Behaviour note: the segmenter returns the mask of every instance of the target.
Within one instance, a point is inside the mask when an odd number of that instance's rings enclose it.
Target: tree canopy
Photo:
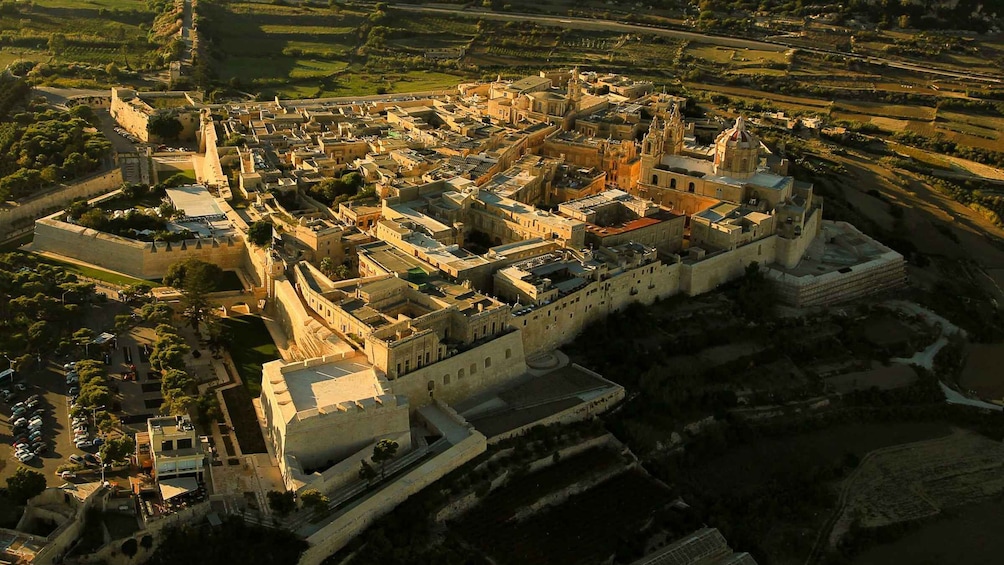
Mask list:
[[[149,133],[163,139],[177,139],[183,130],[183,125],[178,117],[172,112],[163,111],[155,114],[151,117],[148,123],[148,129]]]
[[[255,221],[249,228],[248,233],[248,240],[253,244],[260,247],[266,246],[271,240],[273,227],[271,223],[263,220]]]
[[[12,476],[8,477],[6,481],[8,494],[10,498],[18,504],[25,504],[29,499],[42,493],[46,487],[46,480],[44,475],[40,473],[24,467],[19,467]]]
[[[217,265],[192,258],[172,265],[163,279],[164,284],[180,289],[183,296],[183,304],[185,308],[185,316],[189,321],[193,328],[197,329],[200,322],[206,318],[211,307],[208,294],[217,290],[223,275],[223,270]]]

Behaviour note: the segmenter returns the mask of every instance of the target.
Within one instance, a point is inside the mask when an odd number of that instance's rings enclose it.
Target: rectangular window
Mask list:
[[[184,449],[191,449],[193,446],[193,441],[190,437],[185,439],[179,439],[177,442],[177,447],[179,450]]]
[[[163,440],[161,446],[161,451],[173,451],[174,449],[174,444],[173,440]]]

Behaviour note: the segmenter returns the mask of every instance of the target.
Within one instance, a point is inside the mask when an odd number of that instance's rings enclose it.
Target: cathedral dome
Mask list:
[[[716,138],[714,166],[716,175],[745,179],[753,175],[759,163],[759,153],[760,141],[755,135],[747,130],[745,119],[741,115],[736,121],[733,127],[724,131]]]

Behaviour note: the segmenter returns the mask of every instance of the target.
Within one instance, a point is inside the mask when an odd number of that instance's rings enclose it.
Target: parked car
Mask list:
[[[17,419],[12,423],[12,427],[17,428],[27,426],[28,422],[27,418],[21,417]]]
[[[40,402],[37,398],[36,400],[29,400],[26,404],[26,408],[30,410],[36,409],[40,406]]]
[[[75,368],[76,366],[76,362],[69,362],[63,365],[63,369],[69,371]]]
[[[22,401],[17,403],[12,406],[12,410],[18,409],[19,408],[26,408],[25,402]]]
[[[27,451],[29,452],[18,453],[17,456],[18,460],[22,463],[26,463],[30,461],[36,457],[34,453]]]
[[[42,433],[39,429],[35,431],[31,432],[28,437],[29,440],[33,442],[40,440],[42,437]]]
[[[11,413],[12,418],[19,418],[28,412],[25,407],[15,407]]]
[[[73,386],[75,387],[70,387],[68,391],[68,395],[73,396],[75,396],[79,391],[78,387]]]
[[[84,465],[84,461],[82,457],[79,455],[75,454],[71,454],[68,458],[69,461],[74,464],[79,465]]]
[[[88,439],[84,438],[86,439],[81,439],[75,442],[75,447],[79,449],[82,449],[87,448],[92,446],[92,442]]]
[[[74,479],[77,477],[73,472],[69,471],[63,471],[58,474],[58,475],[61,479],[65,480]]]
[[[43,418],[40,416],[35,416],[28,420],[29,427],[33,424],[37,424],[39,425],[43,423]]]
[[[25,402],[30,403],[34,401],[38,401],[42,398],[37,394],[35,394],[28,397]]]
[[[97,447],[104,444],[105,442],[102,438],[98,437],[99,438],[94,438],[92,441],[92,446]]]
[[[75,385],[79,383],[79,379],[76,375],[71,377],[67,377],[65,381],[67,385]]]
[[[94,455],[89,453],[83,455],[84,462],[90,465],[97,466],[101,464],[100,460]]]
[[[25,391],[27,386],[22,383],[18,383],[16,384],[15,385],[15,390],[20,391]]]

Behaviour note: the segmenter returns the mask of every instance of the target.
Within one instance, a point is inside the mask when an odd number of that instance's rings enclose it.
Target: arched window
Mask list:
[[[435,388],[435,381],[433,380],[429,380],[428,383],[427,388],[428,386],[428,391],[432,392]]]
[[[470,368],[470,374],[473,376],[477,371],[477,364],[475,363],[471,363]]]
[[[491,367],[491,363],[492,363],[491,357],[486,357],[484,361],[484,366],[486,369]]]
[[[688,192],[692,193],[695,192],[695,184],[694,182],[690,182],[688,186]]]
[[[463,379],[465,375],[465,369],[462,368],[458,370],[458,380]]]
[[[671,178],[670,181],[670,188],[675,189],[677,184],[677,180],[675,178]]]
[[[654,174],[652,176],[651,184],[656,185],[658,185],[658,175]]]
[[[508,359],[511,357],[511,349],[507,348],[505,351],[505,358]]]
[[[450,383],[451,378],[449,374],[444,374],[443,377],[443,384],[445,385],[449,385]]]

